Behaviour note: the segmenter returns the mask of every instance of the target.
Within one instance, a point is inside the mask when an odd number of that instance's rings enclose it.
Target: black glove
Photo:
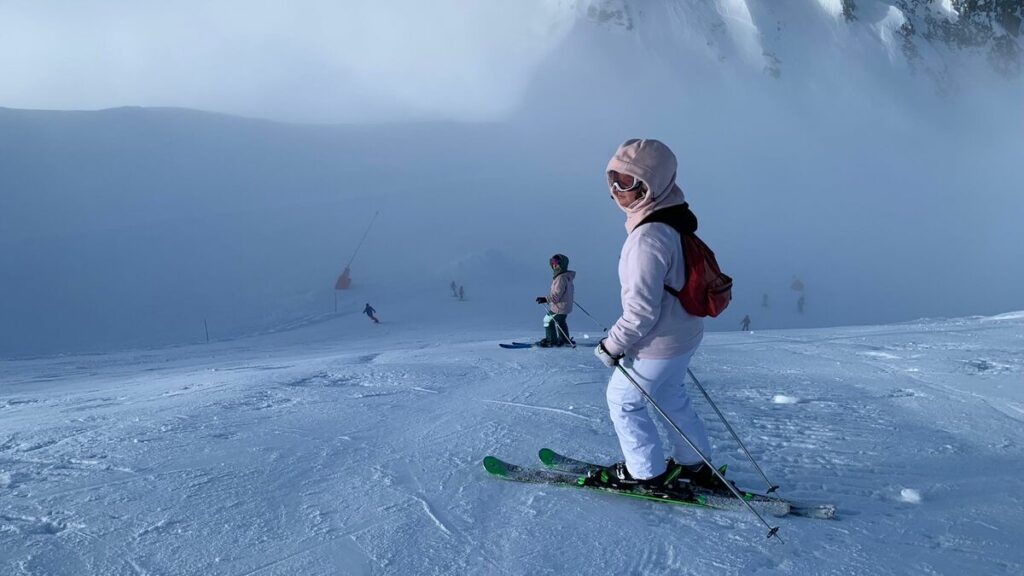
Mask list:
[[[543,296],[536,298],[536,302],[539,304],[544,304],[548,302],[547,298]]]
[[[595,356],[604,364],[609,368],[612,368],[618,365],[623,356],[622,355],[612,356],[607,350],[604,345],[605,340],[603,338],[594,351]]]

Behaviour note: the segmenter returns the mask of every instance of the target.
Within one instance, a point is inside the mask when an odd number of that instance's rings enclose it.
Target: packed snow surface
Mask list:
[[[489,454],[532,466],[541,447],[607,463],[620,456],[603,397],[609,372],[585,348],[504,350],[496,343],[540,336],[526,331],[480,328],[477,317],[426,327],[401,324],[382,309],[383,325],[348,313],[289,330],[225,342],[141,351],[0,362],[0,575],[181,574],[210,575],[385,574],[1024,574],[1024,318],[1020,314],[870,327],[708,334],[691,367],[785,498],[838,504],[838,520],[777,519],[785,544],[766,540],[764,528],[750,514],[681,508],[576,489],[512,483],[487,476],[480,460]],[[729,475],[751,489],[764,486],[700,394],[691,392],[713,438],[715,462],[729,464]],[[582,333],[587,319],[572,316]]]

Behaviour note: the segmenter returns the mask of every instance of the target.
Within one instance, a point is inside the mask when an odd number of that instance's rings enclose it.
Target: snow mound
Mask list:
[[[922,500],[921,494],[918,490],[909,488],[905,488],[900,491],[900,500],[907,503],[916,504],[920,504]]]
[[[782,395],[775,395],[772,400],[773,403],[778,404],[795,404],[801,402],[798,398]]]
[[[983,318],[982,321],[993,321],[1016,320],[1024,320],[1024,311],[1016,311],[997,315],[991,316],[987,318]]]

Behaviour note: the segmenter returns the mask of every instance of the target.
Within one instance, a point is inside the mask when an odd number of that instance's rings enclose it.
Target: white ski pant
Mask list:
[[[606,395],[612,421],[619,440],[627,468],[634,478],[646,480],[665,472],[665,457],[660,436],[647,406],[647,401],[631,382],[616,368],[608,384]],[[696,348],[684,354],[668,359],[636,359],[624,362],[625,369],[700,450],[710,459],[710,445],[703,422],[695,411],[683,384],[689,363]],[[680,464],[698,464],[702,459],[671,426],[665,423],[668,437],[672,447],[671,457]],[[653,408],[655,418],[662,419]]]

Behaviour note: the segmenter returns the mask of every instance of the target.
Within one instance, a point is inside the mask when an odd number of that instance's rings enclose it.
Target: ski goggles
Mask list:
[[[642,182],[639,178],[626,174],[619,173],[611,170],[607,175],[609,186],[613,193],[620,194],[637,190],[641,187]]]

